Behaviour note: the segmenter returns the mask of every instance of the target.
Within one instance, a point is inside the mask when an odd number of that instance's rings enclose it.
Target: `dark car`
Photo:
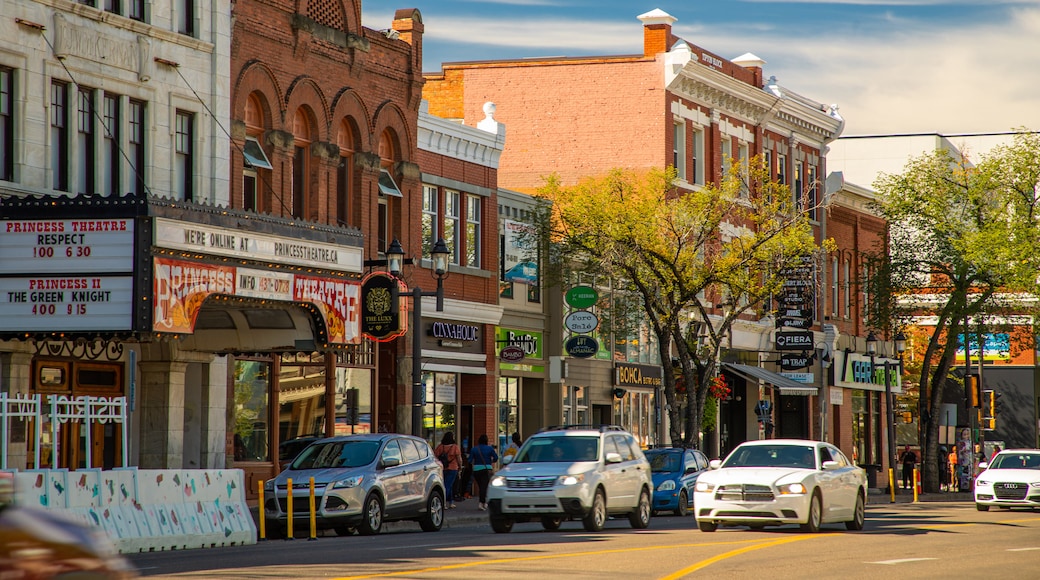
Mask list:
[[[700,450],[676,448],[657,448],[644,452],[650,464],[654,487],[653,500],[653,508],[655,512],[670,511],[679,516],[686,516],[693,507],[694,489],[697,478],[708,466],[708,460]]]
[[[132,578],[137,577],[129,563],[118,553],[110,539],[102,530],[87,527],[54,512],[13,505],[13,475],[0,471],[0,578]]]

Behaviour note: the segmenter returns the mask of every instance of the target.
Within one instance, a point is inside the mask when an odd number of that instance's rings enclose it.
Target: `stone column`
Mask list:
[[[2,352],[0,356],[0,386],[9,396],[29,394],[32,380],[31,373],[31,363],[34,356],[28,352]],[[0,434],[0,440],[7,442],[7,468],[24,469],[29,467],[28,449],[27,440],[35,435],[29,431],[30,423],[23,419],[13,420],[8,434]]]
[[[185,373],[188,363],[175,361],[144,361],[139,363],[140,377],[138,409],[140,425],[139,467],[143,469],[180,469],[184,467],[183,446]]]

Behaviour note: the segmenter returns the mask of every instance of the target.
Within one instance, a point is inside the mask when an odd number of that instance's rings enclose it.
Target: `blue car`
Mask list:
[[[652,510],[656,512],[670,511],[679,516],[686,516],[693,507],[694,489],[698,476],[708,468],[708,460],[702,452],[694,449],[670,448],[660,448],[646,451],[645,455],[650,464],[654,489]]]

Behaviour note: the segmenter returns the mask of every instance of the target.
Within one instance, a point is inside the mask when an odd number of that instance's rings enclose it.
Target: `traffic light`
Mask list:
[[[995,403],[996,399],[994,390],[983,390],[983,414],[984,418],[995,418],[996,416]]]
[[[981,406],[981,396],[979,391],[980,387],[979,383],[978,376],[969,374],[965,376],[965,385],[968,405],[969,407],[978,408]]]
[[[996,417],[983,417],[981,425],[982,425],[982,429],[987,431],[991,431],[995,430],[996,426]]]
[[[912,412],[908,411],[903,411],[902,414],[903,422],[908,424],[913,422],[913,419]]]

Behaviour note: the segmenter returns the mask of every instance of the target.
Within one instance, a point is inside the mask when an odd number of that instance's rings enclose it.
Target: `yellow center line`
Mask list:
[[[703,560],[693,565],[678,571],[661,579],[662,580],[675,580],[720,561],[759,549],[773,547],[784,544],[824,536],[804,535],[799,535],[740,548]]]
[[[483,566],[542,560],[591,556],[659,550],[664,550],[767,542],[769,540],[742,540],[735,541],[661,545],[644,547],[626,548],[557,554],[549,554],[489,560],[484,560],[418,569],[376,573],[338,578],[333,580],[358,580],[362,579],[401,576],[438,572]],[[784,542],[770,542],[771,545]],[[754,549],[753,545],[748,549]],[[739,553],[739,550],[731,553]]]

